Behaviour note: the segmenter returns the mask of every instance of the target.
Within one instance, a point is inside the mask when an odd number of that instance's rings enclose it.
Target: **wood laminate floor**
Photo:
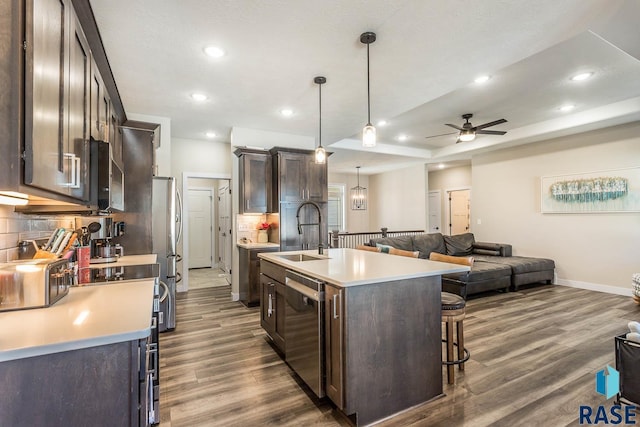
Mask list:
[[[578,425],[579,405],[611,405],[595,392],[595,373],[608,364],[614,366],[614,336],[626,332],[629,320],[640,320],[640,309],[631,298],[554,285],[541,285],[509,293],[492,293],[468,301],[465,329],[466,346],[472,354],[464,372],[456,371],[456,385],[446,385],[446,370],[443,374],[445,396],[417,407],[379,424],[385,426],[559,426]],[[336,413],[330,403],[311,398],[306,388],[270,346],[259,324],[259,308],[248,308],[230,299],[230,286],[192,290],[177,297],[177,329],[173,332],[161,334],[161,427],[238,426],[334,426],[347,425]]]

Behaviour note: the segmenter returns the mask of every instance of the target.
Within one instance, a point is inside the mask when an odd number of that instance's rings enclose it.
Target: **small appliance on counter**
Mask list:
[[[111,238],[123,235],[125,230],[125,222],[114,222],[112,216],[83,216],[75,218],[76,229],[82,230],[81,234],[85,240],[82,244],[89,244],[91,248],[90,257],[90,263],[105,263],[116,262],[120,256],[124,255],[123,247],[119,244],[112,243]]]
[[[33,260],[16,261],[0,264],[0,311],[48,307],[67,295],[69,288],[73,283],[74,277],[73,270],[69,268],[68,261],[64,259],[39,259]]]

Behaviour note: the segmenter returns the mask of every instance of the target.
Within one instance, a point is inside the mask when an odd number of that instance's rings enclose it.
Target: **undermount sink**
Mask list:
[[[286,259],[286,260],[298,262],[307,261],[319,260],[328,259],[327,257],[323,257],[319,256],[318,257],[309,255],[307,254],[291,254],[289,255],[278,255],[279,258]]]

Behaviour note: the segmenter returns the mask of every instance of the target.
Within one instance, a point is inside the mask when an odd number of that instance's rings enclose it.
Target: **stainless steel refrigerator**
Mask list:
[[[182,228],[180,202],[180,196],[177,191],[175,177],[153,177],[152,194],[152,251],[157,255],[157,259],[160,266],[160,273],[161,289],[160,293],[159,332],[173,330],[176,326],[175,300],[176,294],[176,283],[181,279],[176,269],[176,263],[179,258],[177,251],[177,244],[180,238]]]

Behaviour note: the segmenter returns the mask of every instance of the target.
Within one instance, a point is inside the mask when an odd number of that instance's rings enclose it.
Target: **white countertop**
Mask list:
[[[279,265],[342,287],[354,286],[375,283],[469,271],[470,267],[460,265],[367,251],[352,249],[325,249],[323,259],[307,261],[290,261],[277,256],[285,254],[304,254],[319,257],[316,250],[283,252],[269,252],[257,254],[259,257]]]
[[[281,246],[277,243],[270,243],[272,242],[264,243],[246,243],[238,242],[236,246],[249,249],[273,248],[278,248]]]
[[[103,268],[119,266],[129,266],[138,265],[155,264],[157,261],[157,254],[145,254],[143,255],[126,255],[118,257],[117,261],[108,263],[100,263],[90,264],[90,268]]]
[[[153,302],[154,280],[133,280],[98,286],[72,287],[67,295],[50,307],[0,313],[0,362],[133,340],[147,337],[150,333]]]

